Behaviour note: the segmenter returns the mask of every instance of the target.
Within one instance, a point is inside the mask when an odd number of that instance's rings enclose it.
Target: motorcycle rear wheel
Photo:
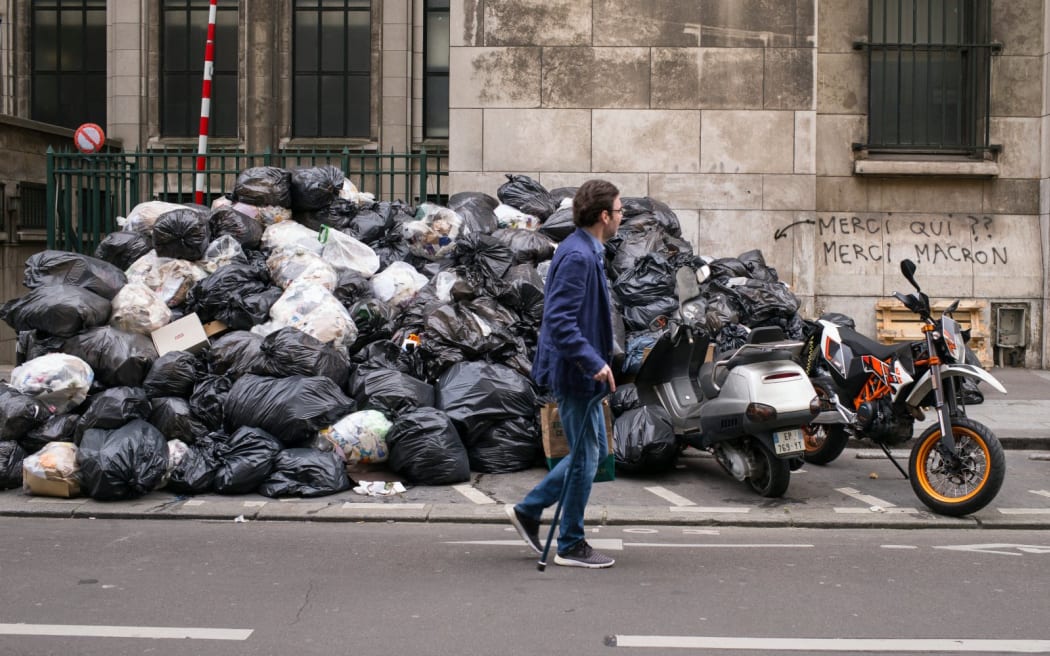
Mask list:
[[[1005,456],[1000,442],[987,427],[969,418],[955,417],[951,426],[955,443],[963,465],[960,471],[952,472],[936,448],[941,436],[940,427],[935,424],[926,429],[913,447],[909,461],[909,478],[914,492],[923,503],[936,513],[949,516],[960,516],[973,513],[983,508],[994,499],[1001,487],[1005,476]]]
[[[805,447],[804,460],[809,463],[817,465],[825,465],[833,461],[840,455],[847,445],[849,437],[844,426],[840,424],[812,424],[802,427]],[[829,407],[831,383],[825,377],[811,380],[823,407]]]
[[[790,482],[790,461],[779,458],[767,447],[761,442],[753,440],[751,450],[752,466],[755,473],[751,476],[747,477],[746,481],[753,490],[763,497],[781,497],[786,491]]]

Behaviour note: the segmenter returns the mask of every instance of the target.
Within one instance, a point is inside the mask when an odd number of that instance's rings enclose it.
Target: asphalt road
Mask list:
[[[0,652],[6,655],[239,654],[397,655],[528,654],[797,654],[837,648],[837,653],[1019,653],[1050,653],[1050,535],[1043,531],[945,530],[836,530],[627,526],[599,527],[589,538],[619,560],[611,570],[589,571],[553,566],[539,573],[533,556],[507,527],[498,525],[389,523],[344,524],[257,522],[70,520],[0,517]]]

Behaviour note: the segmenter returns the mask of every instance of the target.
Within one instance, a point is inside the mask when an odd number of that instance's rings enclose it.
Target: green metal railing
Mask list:
[[[182,203],[194,202],[197,153],[187,149],[163,149],[129,153],[111,152],[88,154],[55,151],[47,148],[47,226],[48,248],[91,254],[105,235],[120,228],[115,218],[127,215],[138,203],[154,200]],[[217,198],[233,191],[237,176],[245,169],[257,166],[275,166],[288,169],[329,165],[339,167],[359,191],[372,193],[378,201],[402,201],[412,204],[441,201],[446,195],[442,188],[447,179],[447,154],[440,152],[385,153],[373,151],[319,151],[286,149],[276,152],[250,153],[217,150],[208,153],[205,167],[204,202],[209,205]]]

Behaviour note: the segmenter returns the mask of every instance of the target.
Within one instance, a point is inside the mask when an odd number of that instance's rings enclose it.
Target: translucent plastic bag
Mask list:
[[[284,221],[267,226],[261,240],[261,245],[264,250],[273,251],[284,248],[292,249],[297,248],[306,249],[319,255],[323,249],[323,245],[319,240],[319,233],[294,221]]]
[[[31,360],[13,370],[11,374],[11,385],[20,392],[33,397],[52,408],[54,413],[59,414],[72,409],[84,402],[94,380],[94,372],[88,363],[78,357],[61,353],[51,353]]]
[[[370,247],[351,236],[338,231],[325,228],[320,233],[319,241],[323,244],[322,259],[328,263],[338,272],[347,270],[359,273],[367,278],[371,278],[379,269],[381,265],[379,258]]]
[[[113,299],[109,324],[125,331],[147,335],[171,322],[172,313],[170,309],[157,293],[143,283],[135,282],[126,285]]]
[[[428,282],[427,278],[418,272],[409,264],[405,262],[393,262],[385,269],[375,275],[372,279],[372,289],[376,298],[391,305],[401,307],[407,305]]]
[[[207,277],[207,272],[200,267],[188,261],[159,257],[154,249],[138,260],[127,270],[128,282],[141,282],[157,293],[169,307],[176,307],[184,302],[189,291],[196,282]]]
[[[45,496],[68,497],[78,496],[80,492],[79,477],[79,467],[77,461],[77,446],[69,442],[53,442],[46,445],[37,453],[26,457],[23,462],[23,489],[26,493]]]
[[[135,206],[127,217],[116,217],[116,221],[123,230],[133,231],[151,237],[154,225],[159,217],[170,211],[186,208],[182,205],[159,201],[148,201]]]
[[[319,431],[319,437],[332,443],[342,452],[347,465],[364,464],[376,464],[386,462],[389,453],[386,441],[386,436],[392,425],[383,413],[377,410],[363,410],[346,416],[331,426]]]
[[[252,332],[264,336],[283,327],[292,326],[324,343],[330,343],[345,354],[349,348],[357,339],[357,326],[343,305],[323,286],[308,282],[293,282],[270,310],[271,321],[253,328]]]
[[[294,282],[307,282],[319,285],[332,292],[338,284],[338,272],[316,252],[299,247],[289,247],[276,250],[265,262],[273,283],[286,290]]]
[[[454,249],[456,239],[469,233],[462,218],[454,210],[431,204],[422,204],[417,213],[418,220],[402,224],[403,237],[413,254],[430,260],[436,260],[450,255]]]
[[[247,264],[248,262],[241,245],[234,236],[227,234],[220,237],[211,242],[205,252],[199,264],[206,272],[213,273],[220,268],[229,264]]]

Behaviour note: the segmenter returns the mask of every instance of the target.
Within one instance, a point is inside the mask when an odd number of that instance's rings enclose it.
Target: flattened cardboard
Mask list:
[[[172,351],[184,351],[192,353],[197,352],[209,344],[208,337],[196,313],[192,313],[152,332],[151,336],[158,353],[161,356]]]

